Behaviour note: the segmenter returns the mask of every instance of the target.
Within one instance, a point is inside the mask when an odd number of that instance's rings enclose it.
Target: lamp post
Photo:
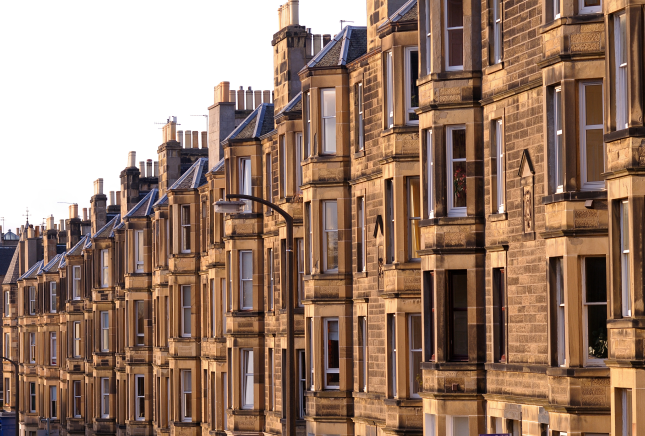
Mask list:
[[[15,431],[16,436],[19,436],[19,410],[18,406],[19,402],[19,380],[18,382],[19,376],[19,364],[16,362],[9,359],[5,357],[0,356],[0,359],[6,361],[10,363],[14,366],[15,372],[15,396],[16,400],[14,404],[15,414]]]
[[[295,422],[296,418],[296,401],[294,351],[295,353],[294,332],[294,310],[293,306],[294,290],[294,282],[293,274],[294,270],[293,233],[293,217],[278,206],[259,197],[237,194],[226,194],[227,201],[221,200],[214,203],[215,212],[222,213],[242,213],[246,204],[246,201],[229,201],[233,199],[247,200],[262,204],[274,210],[284,218],[286,225],[286,274],[285,287],[287,291],[285,295],[285,302],[287,318],[287,359],[284,375],[286,379],[286,436],[296,436]]]

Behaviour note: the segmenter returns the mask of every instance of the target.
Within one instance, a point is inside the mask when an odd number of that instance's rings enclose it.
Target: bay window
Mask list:
[[[191,296],[192,288],[190,285],[182,285],[181,288],[181,337],[191,337],[192,333],[191,315],[192,303],[192,294]]]
[[[35,287],[31,286],[28,289],[28,293],[29,303],[28,308],[29,306],[29,314],[31,315],[35,315],[36,313],[36,292]]]
[[[250,157],[246,157],[242,158],[239,158],[239,194],[246,195],[252,195],[252,174],[251,161]],[[243,200],[245,203],[244,212],[246,213],[251,212],[251,200]]]
[[[192,422],[192,375],[191,370],[181,370],[181,390],[182,394],[181,401],[181,422]]]
[[[304,241],[301,237],[296,240],[297,267],[297,303],[298,307],[303,307],[303,302],[305,297],[304,292]]]
[[[366,233],[365,210],[365,197],[358,197],[357,202],[357,272],[366,272]]]
[[[580,82],[580,136],[581,174],[582,190],[595,190],[604,189],[605,183],[602,174],[604,170],[605,151],[603,137],[603,88],[601,80],[592,82]]]
[[[191,253],[191,230],[190,209],[190,205],[182,205],[180,210],[181,214],[181,253]]]
[[[503,128],[502,119],[493,120],[492,126],[491,145],[491,202],[492,206],[491,210],[493,214],[505,212],[505,176],[504,172],[505,166],[503,136]]]
[[[142,230],[137,230],[134,232],[135,240],[135,273],[142,273],[144,270],[144,239]]]
[[[457,361],[468,361],[468,312],[467,289],[467,273],[464,269],[456,271],[450,271],[448,275],[449,297],[449,354],[450,360]]]
[[[630,231],[629,204],[627,200],[620,202],[619,220],[620,234],[620,255],[621,277],[622,317],[632,317],[631,281],[631,268],[630,264],[631,260],[630,251]]]
[[[339,322],[338,318],[325,318],[323,323],[324,341],[324,389],[340,389],[340,353],[339,330]]]
[[[50,365],[55,366],[57,365],[57,333],[55,332],[50,332]]]
[[[322,154],[336,154],[336,92],[335,88],[327,88],[325,89],[321,89],[321,108],[322,130]]]
[[[493,358],[495,362],[506,362],[506,337],[507,313],[506,281],[505,268],[495,268],[493,271]]]
[[[338,270],[338,224],[337,201],[322,201],[323,211],[323,268],[325,272],[333,272]]]
[[[421,212],[420,199],[420,181],[419,177],[407,177],[407,192],[408,196],[407,201],[408,235],[408,256],[409,260],[420,260],[419,250],[421,249],[421,237],[419,225]]]
[[[77,358],[81,358],[81,325],[80,321],[74,321],[73,324],[73,357]]]
[[[72,285],[72,296],[73,300],[80,300],[81,282],[81,266],[73,266],[72,269],[73,278]]]
[[[253,260],[252,251],[240,251],[239,271],[240,279],[240,310],[253,310]]]
[[[73,387],[72,391],[73,395],[73,418],[81,418],[81,380],[75,380],[71,383],[73,383]]]
[[[628,117],[629,111],[628,106],[629,102],[627,68],[627,32],[626,13],[622,12],[614,16],[614,35],[615,89],[614,97],[616,105],[616,131],[628,128]]]
[[[394,231],[395,227],[394,214],[394,197],[393,180],[388,178],[385,182],[385,226],[386,248],[386,263],[390,264],[394,262],[394,254],[395,250],[394,243]]]
[[[141,421],[145,420],[145,375],[135,375],[135,418],[137,421]]]
[[[367,323],[367,317],[362,316],[358,318],[358,332],[359,362],[359,391],[366,392],[367,390],[367,364],[368,360],[367,347],[368,336]]]
[[[29,362],[32,363],[36,363],[36,333],[29,333]]]
[[[134,307],[136,320],[135,329],[135,343],[137,346],[141,346],[145,345],[145,312],[144,301],[139,300],[134,302]]]
[[[365,134],[364,129],[364,90],[363,83],[359,82],[355,87],[356,97],[355,96],[356,106],[356,131],[357,139],[356,137],[357,151],[364,150],[364,144],[365,140],[364,135]]]
[[[56,313],[57,311],[57,283],[55,282],[50,282],[49,284],[50,308],[50,313]]]
[[[491,64],[499,64],[502,60],[502,0],[492,0],[493,6],[493,28],[491,46],[492,50],[491,51],[492,60]]]
[[[422,359],[423,348],[422,333],[422,323],[421,314],[410,314],[408,317],[409,353],[409,372],[408,376],[409,380],[410,398],[420,398],[419,392],[421,391],[423,383],[422,382],[422,374],[420,366]]]
[[[241,375],[242,379],[241,394],[241,409],[254,409],[254,360],[253,362],[254,352],[252,349],[241,349],[241,356],[242,368]]]
[[[448,194],[447,198],[448,208],[448,216],[452,217],[467,216],[467,176],[466,153],[466,131],[465,126],[451,126],[447,128],[447,140]]]
[[[109,418],[110,409],[109,398],[110,393],[109,384],[109,378],[101,378],[101,408],[101,418]]]
[[[606,261],[605,257],[585,257],[583,264],[583,301],[584,349],[587,350],[585,360],[587,365],[602,365],[608,356],[607,317],[607,310]]]
[[[394,105],[393,98],[394,94],[393,85],[393,55],[391,50],[385,53],[384,62],[385,62],[384,71],[385,95],[385,104],[386,110],[385,117],[386,123],[385,128],[388,129],[394,127]]]
[[[55,419],[58,417],[57,408],[58,403],[57,386],[50,386],[49,388],[50,400],[50,413],[49,417]]]
[[[434,184],[434,148],[432,142],[433,137],[432,134],[432,130],[426,130],[426,152],[427,186],[427,198],[428,218],[434,218],[434,205],[435,201]]]
[[[100,348],[102,352],[109,352],[109,312],[103,310],[100,314],[100,322],[101,334],[100,338],[101,344]]]
[[[397,398],[397,355],[396,326],[396,314],[387,314],[387,371],[389,390],[389,398]]]
[[[454,71],[463,70],[463,35],[464,31],[463,20],[463,0],[445,0],[445,31],[444,35],[446,59],[446,71]]]
[[[417,83],[419,76],[419,56],[417,47],[405,47],[405,87],[406,109],[406,124],[419,124],[419,117],[415,111],[419,106],[419,91]]]

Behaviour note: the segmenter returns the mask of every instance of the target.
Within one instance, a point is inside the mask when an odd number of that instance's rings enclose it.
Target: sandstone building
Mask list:
[[[475,435],[487,433],[540,436],[645,434],[641,383],[645,383],[643,227],[645,204],[643,135],[643,5],[595,0],[367,0],[367,27],[347,26],[337,35],[315,35],[298,21],[298,0],[289,0],[279,11],[279,28],[273,39],[274,91],[232,90],[228,81],[216,86],[207,132],[179,132],[174,118],[165,125],[156,163],[136,165],[134,151],[120,175],[121,189],[109,202],[98,179],[89,214],[80,219],[76,205],[63,223],[24,227],[2,284],[2,355],[20,362],[19,375],[5,362],[2,380],[5,412],[19,408],[22,436],[33,436],[46,417],[61,434],[277,435],[286,433],[287,391],[296,396],[296,427],[298,435]],[[294,345],[290,349],[287,336],[286,227],[283,217],[259,203],[247,202],[242,213],[216,214],[213,204],[228,193],[253,195],[279,205],[294,218]],[[287,353],[292,353],[295,378],[286,380]],[[12,391],[16,377],[22,389],[18,400]]]

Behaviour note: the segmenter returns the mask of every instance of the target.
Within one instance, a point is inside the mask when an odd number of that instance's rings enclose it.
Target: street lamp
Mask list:
[[[15,432],[16,436],[19,436],[19,406],[18,408],[19,402],[19,386],[20,386],[18,381],[19,377],[19,365],[18,363],[0,355],[0,359],[6,361],[10,363],[14,366],[15,374],[15,396],[16,400],[14,404],[15,416]]]
[[[287,318],[287,358],[285,375],[287,388],[286,393],[286,436],[296,436],[295,422],[296,418],[296,401],[294,353],[295,349],[294,336],[294,310],[293,306],[294,290],[294,281],[293,225],[293,217],[278,206],[259,197],[237,194],[226,194],[227,201],[221,200],[214,203],[214,210],[218,213],[243,213],[248,202],[242,201],[230,201],[234,199],[253,201],[264,205],[274,210],[284,218],[286,225],[286,275],[285,286],[287,290],[285,294],[285,302]]]

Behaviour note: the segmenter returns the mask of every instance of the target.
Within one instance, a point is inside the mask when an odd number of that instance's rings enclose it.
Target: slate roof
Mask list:
[[[0,276],[4,276],[9,268],[15,253],[17,250],[17,246],[0,246]]]
[[[274,129],[274,104],[262,103],[222,142],[226,142],[233,139],[248,139],[259,138]]]
[[[158,195],[158,189],[152,189],[144,198],[127,213],[124,218],[145,217],[149,216],[152,212],[152,207],[156,200]]]
[[[289,102],[281,110],[281,111],[274,115],[277,119],[281,114],[289,112],[302,112],[302,92],[300,92]]]
[[[19,275],[19,262],[18,258],[19,254],[19,251],[16,246],[10,264],[6,272],[6,274],[2,284],[7,284],[16,283]]]
[[[169,188],[169,190],[180,189],[194,189],[198,188],[207,182],[206,175],[208,168],[208,158],[200,158]]]
[[[31,279],[36,278],[36,277],[43,265],[43,260],[36,262],[29,270],[17,279],[18,280]]]
[[[61,262],[63,258],[64,260],[64,255],[60,254],[58,254],[46,265],[42,267],[40,271],[39,270],[38,275],[40,275],[44,273],[53,273],[58,272],[58,271],[61,266]]]
[[[78,256],[82,255],[82,251],[87,241],[85,240],[89,238],[89,235],[84,235],[76,245],[70,250],[66,253],[66,256]]]
[[[91,238],[109,238],[114,237],[114,230],[115,226],[119,223],[120,219],[120,215],[118,215],[110,221]],[[86,244],[85,248],[88,248],[88,245]],[[91,240],[90,245],[91,247]]]
[[[210,172],[213,173],[224,172],[225,160],[223,157],[211,170]]]
[[[153,203],[153,207],[155,207],[167,204],[168,203],[168,199],[167,195],[165,195],[159,199],[154,205]]]
[[[383,28],[390,24],[399,22],[418,21],[418,15],[417,0],[409,0],[383,23],[379,26],[378,30]]]
[[[347,26],[338,34],[305,66],[305,68],[343,66],[366,54],[367,50],[367,28],[360,26]]]

